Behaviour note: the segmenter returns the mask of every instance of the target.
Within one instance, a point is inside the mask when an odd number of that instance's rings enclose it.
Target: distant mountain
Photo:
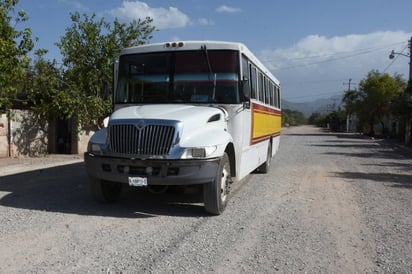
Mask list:
[[[337,109],[342,103],[342,96],[337,95],[329,98],[324,98],[313,101],[307,102],[291,102],[286,100],[282,100],[282,109],[288,109],[298,111],[303,113],[308,118],[312,113],[317,112],[323,113],[332,111]]]

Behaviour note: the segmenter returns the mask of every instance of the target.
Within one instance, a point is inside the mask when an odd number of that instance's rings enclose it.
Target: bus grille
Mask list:
[[[112,153],[116,153],[130,155],[167,155],[172,147],[175,130],[175,126],[159,125],[147,125],[141,128],[134,124],[115,124],[109,126],[109,148]]]

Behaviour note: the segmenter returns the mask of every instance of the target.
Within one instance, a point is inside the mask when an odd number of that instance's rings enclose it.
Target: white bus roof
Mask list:
[[[247,57],[253,63],[274,80],[279,84],[279,80],[275,77],[243,43],[238,42],[218,41],[213,41],[206,40],[202,41],[179,41],[148,44],[132,47],[126,48],[120,51],[120,55],[125,55],[141,53],[158,52],[183,51],[198,50],[205,45],[208,50],[234,50],[239,51]]]

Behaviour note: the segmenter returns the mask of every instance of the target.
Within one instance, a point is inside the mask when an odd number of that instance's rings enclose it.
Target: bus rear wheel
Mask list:
[[[231,181],[231,176],[230,161],[228,156],[225,152],[220,161],[217,173],[215,179],[211,182],[203,185],[203,195],[205,210],[209,213],[215,215],[220,215],[224,210],[227,204]]]
[[[270,168],[272,156],[272,146],[270,141],[268,145],[267,156],[266,161],[261,165],[258,167],[257,171],[264,174],[268,173]]]

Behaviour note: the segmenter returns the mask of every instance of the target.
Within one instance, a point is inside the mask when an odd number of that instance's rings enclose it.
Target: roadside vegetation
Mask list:
[[[395,123],[399,124],[400,133],[398,137],[402,138],[405,129],[405,125],[409,122],[412,116],[412,83],[407,83],[401,76],[396,74],[392,76],[386,73],[382,73],[376,70],[372,70],[359,82],[359,89],[350,90],[346,91],[342,100],[343,106],[329,113],[314,113],[308,118],[308,123],[322,127],[328,127],[334,131],[345,131],[348,121],[352,122],[356,121],[356,131],[372,136],[376,135],[375,131],[379,131],[381,135],[386,135],[391,124]]]
[[[0,87],[0,113],[5,112],[14,105],[22,105],[31,109],[42,119],[77,119],[81,127],[95,129],[101,126],[101,121],[111,110],[111,93],[110,89],[113,78],[112,70],[114,59],[124,47],[136,46],[147,43],[152,37],[152,33],[156,30],[152,23],[152,19],[148,17],[144,20],[135,20],[128,24],[121,23],[116,19],[112,22],[108,22],[104,18],[98,19],[94,13],[90,16],[76,12],[70,14],[72,24],[66,30],[59,41],[55,43],[60,50],[62,58],[61,63],[56,60],[50,60],[46,59],[47,49],[38,49],[33,52],[37,38],[32,37],[30,28],[19,29],[23,22],[29,22],[29,17],[25,12],[15,10],[19,0],[0,0]]]
[[[295,126],[307,124],[307,120],[305,116],[302,112],[297,111],[288,109],[282,109],[282,124],[285,126]]]

